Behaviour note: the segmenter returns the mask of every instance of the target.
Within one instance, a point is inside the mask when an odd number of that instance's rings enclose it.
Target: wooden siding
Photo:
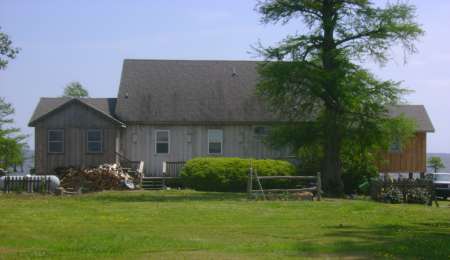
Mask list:
[[[121,141],[121,151],[125,156],[131,160],[141,160],[145,162],[145,175],[157,176],[162,174],[162,161],[185,161],[198,156],[213,156],[208,154],[208,143],[207,133],[208,129],[223,129],[223,139],[222,156],[231,157],[273,158],[274,157],[286,156],[288,152],[275,151],[271,149],[263,143],[261,138],[256,137],[253,130],[254,126],[249,125],[205,126],[194,125],[188,126],[160,126],[138,125],[132,125],[122,130]],[[169,154],[156,154],[155,149],[155,134],[156,130],[169,130],[170,140]]]
[[[388,152],[383,155],[384,161],[379,163],[380,172],[385,173],[393,173],[422,172],[426,172],[426,133],[422,132],[418,132],[415,136],[409,143],[402,148],[401,152]]]
[[[117,139],[119,128],[113,123],[98,112],[78,103],[73,103],[61,110],[50,115],[36,124],[35,131],[35,156],[36,172],[39,174],[51,174],[56,167],[65,166],[83,167],[96,166],[103,163],[116,163]],[[47,140],[47,129],[64,129],[64,153],[60,154],[54,154],[48,153]],[[87,129],[99,129],[103,130],[103,153],[91,154],[87,153],[86,145],[86,133]]]

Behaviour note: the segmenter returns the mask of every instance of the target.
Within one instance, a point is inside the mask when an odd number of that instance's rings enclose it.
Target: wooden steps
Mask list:
[[[166,188],[165,181],[164,177],[143,177],[142,180],[142,189],[147,190],[159,190],[164,189]]]
[[[148,176],[142,178],[142,189],[147,190],[159,190],[164,189],[167,187],[165,181],[168,180],[173,179],[177,179],[178,177],[155,176],[154,176]]]

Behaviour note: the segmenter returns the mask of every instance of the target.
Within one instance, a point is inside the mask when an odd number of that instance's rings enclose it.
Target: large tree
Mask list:
[[[6,169],[10,167],[16,168],[17,165],[21,165],[24,160],[24,149],[27,147],[25,142],[24,142],[27,136],[20,133],[20,129],[15,127],[9,126],[14,123],[13,119],[11,117],[14,113],[14,109],[11,104],[6,102],[5,99],[0,97],[0,168]]]
[[[4,33],[0,31],[0,70],[6,68],[9,59],[14,59],[19,51],[19,48],[12,47],[12,42],[7,34]],[[0,29],[1,31],[1,26]]]
[[[72,82],[68,84],[67,84],[64,90],[64,92],[63,96],[66,97],[74,97],[79,98],[88,97],[89,95],[88,91],[83,87],[81,83],[77,82]]]
[[[258,46],[258,51],[269,61],[260,67],[261,80],[258,87],[259,93],[268,100],[274,110],[294,121],[309,121],[314,123],[302,124],[302,133],[307,133],[315,138],[322,145],[323,155],[322,167],[325,190],[331,194],[341,194],[343,190],[341,177],[342,165],[342,148],[347,135],[356,133],[358,126],[369,128],[371,123],[380,127],[379,119],[386,118],[386,106],[398,103],[404,91],[397,82],[379,80],[358,64],[368,57],[380,63],[384,63],[389,60],[388,49],[399,43],[408,53],[413,53],[415,49],[414,42],[424,33],[414,19],[414,7],[405,3],[388,4],[382,8],[367,0],[268,0],[259,2],[257,9],[261,14],[263,23],[286,23],[298,18],[303,21],[303,26],[298,28],[302,33],[288,36],[275,46],[269,47]]]

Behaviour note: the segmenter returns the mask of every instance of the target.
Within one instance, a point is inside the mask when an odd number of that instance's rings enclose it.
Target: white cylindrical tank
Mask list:
[[[10,176],[4,176],[0,177],[0,190],[5,190],[7,181],[11,187],[23,187],[25,191],[35,191],[39,190],[42,185],[47,185],[46,183],[48,180],[48,191],[54,193],[60,185],[60,181],[58,177],[53,175],[44,175],[34,176],[30,175],[22,176],[14,176],[8,175]]]

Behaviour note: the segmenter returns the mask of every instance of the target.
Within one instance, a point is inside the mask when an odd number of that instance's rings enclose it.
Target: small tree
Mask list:
[[[0,31],[0,70],[5,69],[8,63],[8,59],[14,59],[20,50],[21,49],[12,47],[12,41],[10,40],[8,35]],[[0,29],[1,31],[1,26]]]
[[[445,168],[445,167],[444,163],[443,163],[441,158],[437,156],[433,156],[428,159],[429,168],[430,167],[435,171],[433,172],[437,173],[439,169]]]
[[[78,82],[71,82],[65,87],[63,96],[66,97],[72,97],[79,98],[88,97],[89,95],[88,91]]]
[[[24,142],[27,136],[20,133],[20,129],[13,127],[8,127],[7,125],[14,123],[13,119],[9,117],[14,114],[14,109],[11,104],[6,102],[5,99],[0,97],[0,168],[6,169],[10,167],[23,164],[24,158],[24,154],[23,152],[26,145]]]

